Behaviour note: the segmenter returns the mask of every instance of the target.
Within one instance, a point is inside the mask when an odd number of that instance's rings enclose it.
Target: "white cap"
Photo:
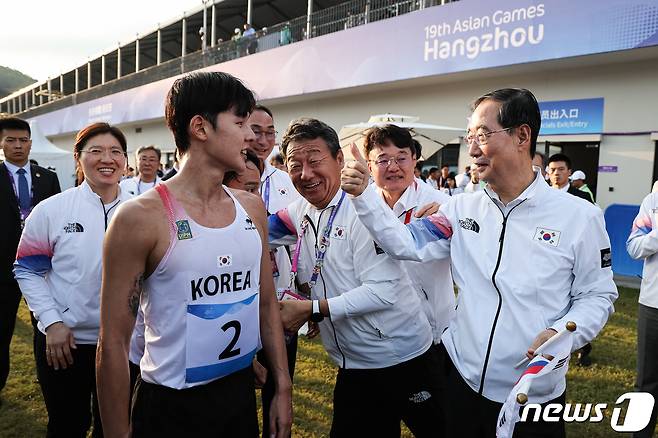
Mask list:
[[[572,181],[577,180],[585,180],[586,178],[586,177],[585,173],[580,170],[576,170],[571,176],[570,178]]]

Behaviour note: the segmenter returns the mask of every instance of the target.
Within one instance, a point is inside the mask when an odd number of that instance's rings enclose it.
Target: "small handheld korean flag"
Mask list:
[[[549,380],[548,375],[564,378],[568,369],[568,363],[573,343],[573,333],[576,327],[575,323],[569,322],[566,328],[549,339],[542,347],[537,349],[538,355],[534,357],[526,367],[508,396],[499,414],[496,431],[497,438],[511,438],[516,424],[519,420],[520,408],[530,401],[528,395],[533,383]],[[536,398],[542,394],[534,394]],[[550,360],[546,356],[553,357]]]

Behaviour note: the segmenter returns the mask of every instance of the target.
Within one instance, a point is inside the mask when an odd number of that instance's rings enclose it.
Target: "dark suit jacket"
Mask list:
[[[583,199],[591,203],[593,203],[590,197],[587,193],[580,190],[574,187],[570,184],[569,186],[568,193]]]
[[[21,233],[20,212],[17,198],[12,184],[8,170],[4,163],[0,163],[0,232],[2,236],[0,240],[0,283],[10,283],[14,281],[13,266],[16,256],[16,252]],[[31,165],[32,191],[32,200],[33,206],[45,199],[61,191],[57,175],[53,172],[39,166]]]
[[[162,178],[162,179],[160,180],[165,181],[171,178],[175,175],[176,175],[177,171],[176,169],[172,167]]]

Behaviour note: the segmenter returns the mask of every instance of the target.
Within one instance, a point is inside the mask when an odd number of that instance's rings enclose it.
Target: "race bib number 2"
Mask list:
[[[259,347],[259,304],[258,293],[238,302],[222,304],[187,304],[186,362],[186,383],[205,382],[226,376],[234,372],[250,366],[253,358]]]

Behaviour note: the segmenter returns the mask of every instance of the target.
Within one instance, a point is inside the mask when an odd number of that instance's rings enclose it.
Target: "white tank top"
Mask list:
[[[144,336],[145,340],[144,353],[140,363],[142,378],[148,382],[178,389],[200,385],[225,376],[249,366],[260,345],[259,316],[259,280],[262,246],[260,235],[249,216],[229,190],[223,188],[232,198],[236,213],[233,223],[223,228],[208,228],[197,224],[174,198],[165,184],[156,187],[167,212],[170,229],[170,244],[164,256],[153,273],[145,281],[140,303],[145,325]]]

